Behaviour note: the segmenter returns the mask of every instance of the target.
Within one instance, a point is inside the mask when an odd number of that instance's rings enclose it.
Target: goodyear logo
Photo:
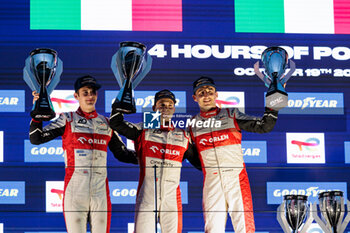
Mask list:
[[[134,93],[136,108],[137,113],[147,112],[151,112],[152,111],[152,107],[154,104],[154,96],[157,91],[134,91]],[[185,113],[186,111],[186,92],[184,91],[175,91],[173,92],[176,97],[176,99],[177,103],[175,105],[177,114],[178,113]],[[114,101],[114,100],[118,94],[118,91],[105,91],[105,112],[110,114],[111,110],[111,106]]]
[[[323,114],[344,115],[344,100],[343,93],[316,93],[288,92],[288,107],[284,108],[279,111],[280,114]]]
[[[138,182],[136,181],[111,181],[109,183],[111,200],[112,204],[135,204],[137,192]],[[184,204],[188,204],[188,183],[186,182],[180,182],[181,195],[182,203]]]
[[[25,183],[24,181],[10,182],[1,181],[0,184],[0,204],[25,204]]]
[[[297,195],[308,195],[308,201],[313,203],[318,201],[318,194],[325,191],[339,190],[344,192],[344,199],[347,199],[347,182],[267,182],[267,204],[281,204],[283,201],[283,196],[292,194]]]
[[[266,141],[242,141],[242,149],[244,161],[246,163],[267,163],[267,150]]]
[[[0,90],[0,112],[24,112],[25,110],[25,94],[24,90]]]
[[[61,140],[53,140],[44,144],[40,145],[35,145],[31,144],[29,140],[25,140],[25,162],[64,162],[64,153]]]

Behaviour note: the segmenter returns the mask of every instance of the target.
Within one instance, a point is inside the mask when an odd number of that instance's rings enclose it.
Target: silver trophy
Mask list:
[[[112,105],[112,111],[115,110],[121,111],[125,113],[136,113],[136,107],[135,102],[133,96],[133,91],[136,87],[151,69],[152,61],[151,57],[148,55],[146,61],[146,46],[140,43],[136,42],[121,42],[119,50],[115,54],[112,58],[111,67],[120,87],[119,93]]]
[[[289,232],[295,233],[299,232],[300,233],[305,233],[313,221],[313,217],[311,215],[312,209],[312,205],[308,206],[308,196],[302,195],[285,195],[283,203],[278,207],[277,212],[277,219],[282,228],[285,233],[291,233]]]
[[[58,57],[56,51],[48,48],[39,48],[31,51],[30,56],[26,59],[25,64],[23,71],[23,78],[32,91],[36,91],[39,95],[39,99],[35,102],[32,110],[30,114],[33,119],[40,121],[48,121],[54,118],[55,114],[50,97],[50,95],[59,82],[61,74],[63,69],[63,65],[62,61]]]
[[[286,83],[289,79],[295,70],[295,63],[292,61],[290,61],[290,69],[288,73],[284,75],[288,61],[288,56],[287,51],[280,47],[270,47],[265,49],[263,53],[261,58],[265,68],[265,74],[262,74],[259,69],[259,61],[254,66],[255,72],[260,79],[264,82],[268,89],[266,96],[266,106],[277,111],[287,106],[288,104],[288,95],[285,90]]]
[[[349,200],[347,204],[348,208],[348,213],[345,219],[344,218],[345,212],[345,208],[343,195],[343,191],[327,191],[319,194],[319,206],[322,218],[322,220],[318,215],[316,210],[313,215],[316,221],[325,233],[340,233],[344,232],[348,224],[350,219],[349,208]],[[317,203],[314,203],[315,208]]]

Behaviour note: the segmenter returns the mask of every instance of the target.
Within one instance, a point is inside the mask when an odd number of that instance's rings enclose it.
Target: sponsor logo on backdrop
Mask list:
[[[325,163],[325,148],[324,133],[286,133],[287,149],[287,163]]]
[[[111,202],[113,204],[135,204],[137,191],[138,181],[110,181],[109,183]],[[46,212],[63,212],[62,206],[64,183],[63,181],[46,181]],[[183,204],[188,204],[188,182],[180,182],[181,196]]]
[[[46,212],[63,212],[63,202],[64,186],[64,182],[62,181],[46,181]]]
[[[109,184],[111,200],[112,204],[135,204],[137,191],[138,183],[137,181],[110,181]],[[186,182],[180,182],[181,195],[182,203],[184,204],[188,204],[188,183]]]
[[[308,201],[313,202],[318,202],[318,194],[325,191],[338,190],[343,191],[345,201],[347,198],[347,182],[267,182],[267,204],[281,204],[283,200],[283,196],[291,194],[305,195],[309,196]]]
[[[346,142],[344,142],[345,158],[345,163],[348,164],[350,163],[350,142],[348,141]]]
[[[136,106],[137,113],[147,112],[151,112],[152,111],[152,107],[154,104],[154,96],[157,91],[134,91],[135,102]],[[176,109],[176,113],[185,113],[186,111],[186,92],[184,91],[173,91],[174,95],[176,96],[176,100],[177,102],[175,105]],[[105,91],[105,112],[110,114],[111,110],[111,106],[114,101],[114,100],[118,94],[118,91]]]
[[[242,141],[242,149],[244,161],[246,163],[267,163],[267,150],[266,141]]]
[[[35,145],[31,144],[29,140],[25,140],[25,162],[64,162],[64,152],[62,146],[62,141],[60,140],[53,140],[44,144],[40,145]]]
[[[0,204],[25,204],[25,182],[23,181],[18,181],[12,182],[8,181],[0,181]]]
[[[0,112],[24,112],[25,110],[25,91],[23,90],[0,90]]]
[[[218,93],[218,97],[216,101],[217,106],[221,108],[240,108],[238,109],[242,112],[246,111],[245,110],[244,92],[229,92],[219,91]]]
[[[3,225],[4,224],[0,223],[0,233],[3,233]]]
[[[344,115],[344,100],[343,93],[306,93],[288,92],[288,107],[284,108],[279,111],[280,114],[323,114]]]
[[[73,112],[77,110],[79,106],[78,99],[77,101],[74,97],[74,90],[54,90],[51,94],[50,96],[54,109],[56,113],[56,116],[64,112]]]
[[[4,157],[3,154],[4,148],[3,148],[4,146],[3,141],[4,143],[3,136],[4,135],[3,131],[0,131],[0,162],[3,162],[4,161]]]

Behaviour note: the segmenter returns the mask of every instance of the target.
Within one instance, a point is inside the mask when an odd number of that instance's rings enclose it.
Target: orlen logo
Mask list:
[[[23,90],[0,90],[0,112],[24,112],[25,110],[25,91]]]
[[[63,210],[63,204],[64,186],[64,182],[62,181],[46,181],[46,212],[62,212]]]
[[[216,103],[218,107],[223,108],[233,108],[231,107],[239,108],[241,112],[244,112],[245,103],[244,102],[244,92],[220,92],[222,91],[218,92],[218,98],[216,99]]]
[[[57,115],[58,114],[65,112],[77,111],[75,110],[77,110],[79,106],[79,102],[74,98],[74,90],[54,90],[51,94],[50,96],[53,106]]]
[[[180,155],[180,151],[176,150],[165,149],[163,148],[159,149],[157,146],[153,146],[149,148],[155,153],[159,152],[163,154],[165,153],[166,154],[178,156]]]
[[[136,181],[110,181],[109,183],[111,200],[112,204],[134,204],[136,203],[136,199],[138,182]],[[188,183],[186,182],[180,182],[181,195],[182,203],[184,204],[188,204]]]
[[[95,139],[97,138],[91,139],[92,138],[87,139],[84,137],[79,137],[77,140],[83,144],[88,143],[88,144],[92,144],[107,145],[107,141],[103,139]]]
[[[292,139],[291,144],[298,146],[299,150],[302,151],[304,147],[307,150],[314,150],[317,148],[314,148],[320,144],[320,140],[317,138],[309,138],[304,141],[293,140]]]
[[[4,181],[0,181],[0,204],[25,204],[25,182],[23,181],[9,182]]]
[[[344,102],[343,93],[302,93],[288,92],[288,107],[281,110],[280,111],[281,114],[335,114],[340,115],[344,114]]]
[[[152,107],[154,104],[154,96],[157,91],[135,91],[134,93],[136,108],[137,113],[148,112],[152,111]],[[185,113],[186,111],[186,92],[184,91],[173,91],[173,92],[176,97],[176,103],[175,105],[177,114],[178,113]],[[111,113],[111,105],[118,94],[118,91],[105,91],[105,112],[109,113],[110,111]]]
[[[62,147],[62,141],[60,140],[53,140],[44,144],[40,145],[35,145],[31,144],[29,140],[25,140],[25,162],[64,162],[64,151]]]
[[[318,200],[318,194],[325,191],[336,190],[340,190],[344,192],[344,198],[346,201],[347,195],[347,182],[267,182],[267,204],[278,204],[282,203],[284,195],[288,195],[292,194],[299,195],[306,195],[309,197],[308,200],[310,202],[314,202]]]
[[[324,133],[286,133],[287,147],[287,163],[325,163],[325,148]]]
[[[206,139],[207,138],[202,138],[199,143],[200,144],[204,146],[206,146],[208,144],[212,144],[214,142],[219,142],[224,141],[228,139],[229,139],[229,135],[226,134],[224,135],[219,136]]]

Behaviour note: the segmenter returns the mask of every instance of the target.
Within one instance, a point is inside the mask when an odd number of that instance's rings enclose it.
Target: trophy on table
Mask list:
[[[277,210],[277,219],[282,228],[285,233],[306,233],[313,220],[313,218],[311,214],[313,207],[311,204],[309,208],[307,198],[308,200],[308,196],[302,195],[285,195],[284,200]]]
[[[288,56],[287,51],[280,47],[268,47],[262,54],[262,61],[265,68],[265,74],[262,74],[259,69],[259,62],[255,63],[254,70],[258,77],[264,82],[268,89],[266,96],[266,107],[276,110],[280,110],[288,105],[288,95],[285,90],[286,83],[289,79],[295,70],[295,63],[290,60],[290,69],[288,73],[284,74],[286,67],[288,63]]]
[[[120,47],[113,57],[112,56],[111,67],[120,87],[120,90],[112,106],[112,111],[117,110],[127,114],[136,112],[136,108],[135,101],[133,95],[133,91],[136,87],[146,75],[150,71],[152,63],[152,58],[148,55],[146,61],[146,46],[140,43],[136,42],[121,42]]]
[[[32,91],[36,91],[39,95],[39,99],[35,101],[33,108],[30,115],[33,119],[39,121],[48,121],[54,118],[55,114],[50,97],[50,95],[59,82],[63,69],[63,63],[58,57],[56,51],[48,48],[38,48],[32,51],[31,50],[29,57],[25,61],[25,66],[23,70],[23,78]]]
[[[350,220],[350,213],[349,208],[350,202],[347,200],[347,215],[345,219],[344,218],[345,212],[345,208],[343,195],[343,191],[327,191],[319,194],[319,206],[322,218],[322,219],[318,216],[316,203],[314,203],[314,207],[316,211],[313,214],[316,221],[325,233],[343,233]]]

